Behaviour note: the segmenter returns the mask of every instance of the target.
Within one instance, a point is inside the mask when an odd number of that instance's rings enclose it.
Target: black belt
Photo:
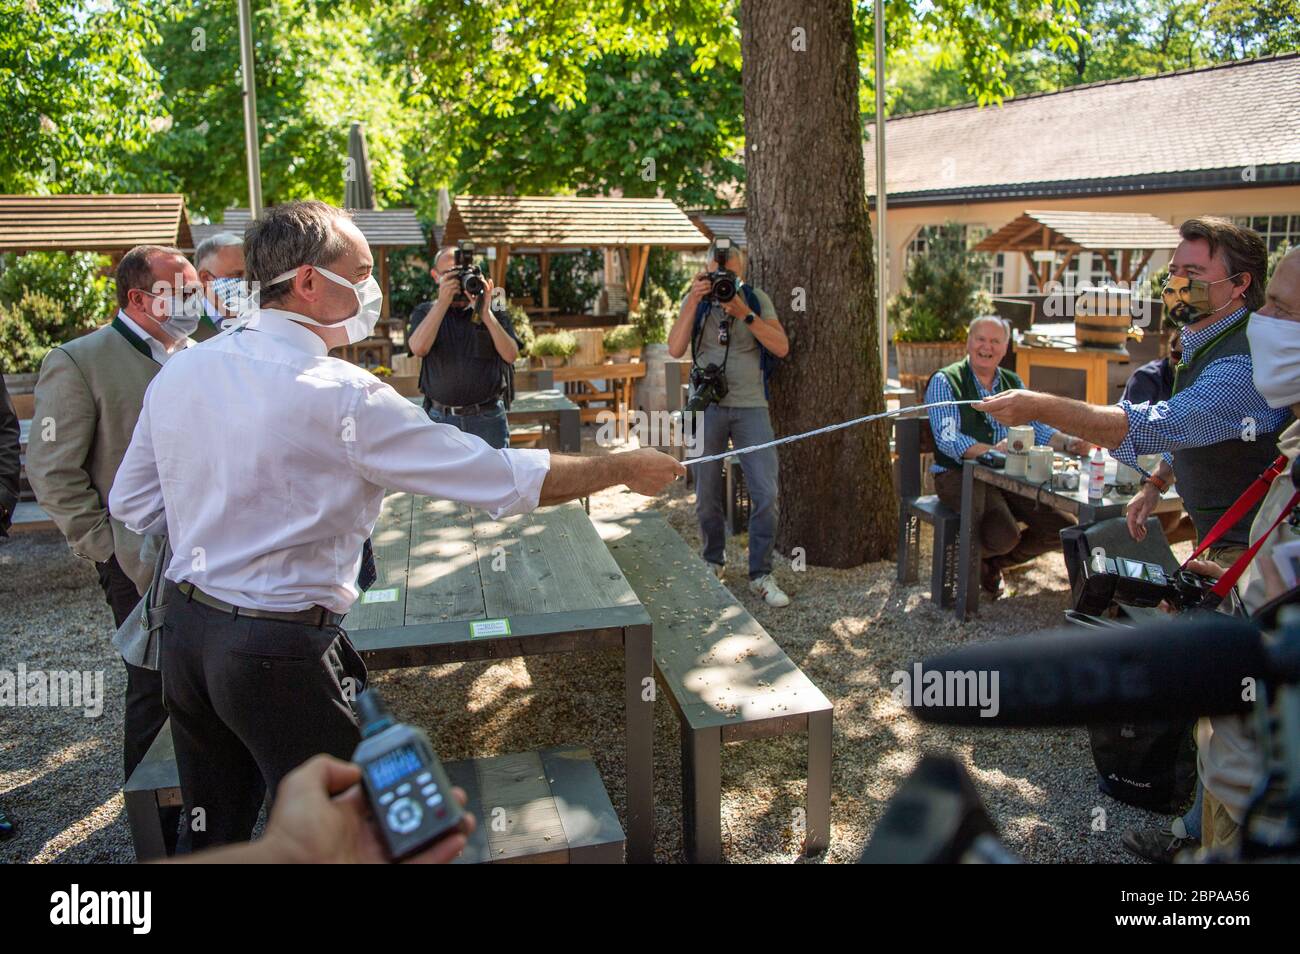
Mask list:
[[[500,402],[499,398],[475,404],[458,406],[443,405],[431,398],[427,398],[428,404],[439,413],[454,416],[467,416],[479,414],[491,410],[495,410]]]
[[[315,606],[299,611],[272,611],[236,606],[209,595],[189,582],[178,583],[178,589],[190,600],[230,614],[234,617],[245,617],[306,624],[319,627],[340,625],[344,616],[320,606]]]

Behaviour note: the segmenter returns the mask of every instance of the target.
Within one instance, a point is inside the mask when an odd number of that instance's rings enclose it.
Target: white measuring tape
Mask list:
[[[926,410],[936,407],[964,405],[978,403],[980,399],[972,400],[950,400],[906,407],[866,416],[827,426],[807,432],[780,438],[766,443],[735,449],[719,454],[687,459],[683,461],[686,466],[723,460],[729,457],[738,456],[846,428],[870,421]]]

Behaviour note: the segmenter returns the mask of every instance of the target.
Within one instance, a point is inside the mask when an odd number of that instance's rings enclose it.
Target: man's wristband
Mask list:
[[[744,323],[747,325],[752,325],[753,321],[755,320],[756,316],[753,312],[749,312],[743,319]]]
[[[1169,489],[1170,483],[1163,479],[1153,474],[1144,477],[1141,483],[1144,485],[1149,484],[1155,487],[1159,493],[1164,493]]]

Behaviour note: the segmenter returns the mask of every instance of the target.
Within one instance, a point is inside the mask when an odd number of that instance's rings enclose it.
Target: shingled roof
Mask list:
[[[454,200],[443,239],[444,245],[467,239],[482,245],[534,246],[554,249],[575,248],[625,247],[647,245],[681,249],[704,248],[709,242],[681,209],[668,199],[646,198],[553,196],[462,196]]]
[[[1294,53],[1203,68],[1078,86],[1058,92],[1017,97],[991,107],[961,106],[889,118],[887,122],[888,191],[891,205],[1300,183],[1300,54]],[[868,190],[875,194],[874,128],[871,124],[864,152]]]
[[[982,240],[973,250],[981,252],[1062,249],[1070,248],[1089,251],[1152,250],[1176,248],[1180,240],[1179,230],[1158,217],[1145,213],[1130,213],[1075,211],[1041,211],[1029,210]]]
[[[188,248],[192,243],[183,195],[175,194],[65,194],[40,196],[18,195],[0,195],[0,252],[55,251],[86,251],[120,254],[139,244],[154,244]]]
[[[352,219],[372,247],[400,247],[426,245],[426,239],[414,211],[407,208],[377,210],[349,210]],[[232,232],[241,236],[251,221],[250,211],[246,208],[231,208],[224,211],[223,222],[192,226],[193,238],[196,244],[217,233]]]

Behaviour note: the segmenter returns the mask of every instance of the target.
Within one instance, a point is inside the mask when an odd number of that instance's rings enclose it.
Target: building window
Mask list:
[[[958,228],[968,247],[972,247],[989,234],[991,230],[987,226],[973,225],[933,225],[920,227],[908,245],[907,252],[908,260],[915,254],[925,254],[929,249],[931,242],[944,234],[947,229]],[[988,260],[988,264],[981,274],[981,286],[992,295],[1001,295],[1004,291],[1006,267],[1004,252],[984,257]]]
[[[1252,229],[1262,235],[1270,253],[1276,250],[1285,241],[1292,248],[1300,247],[1300,213],[1268,216],[1234,216],[1233,221],[1236,225]]]

